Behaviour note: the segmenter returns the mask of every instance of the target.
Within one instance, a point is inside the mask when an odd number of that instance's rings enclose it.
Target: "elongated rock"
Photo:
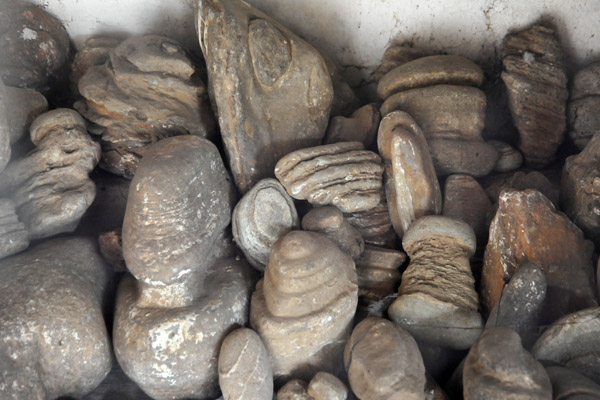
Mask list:
[[[8,103],[10,102],[8,90],[0,78],[0,172],[2,172],[10,160],[11,154],[11,148],[10,144],[12,127],[10,126]]]

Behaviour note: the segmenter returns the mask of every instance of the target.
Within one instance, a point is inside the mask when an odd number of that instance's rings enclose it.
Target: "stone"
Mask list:
[[[38,116],[31,125],[30,130],[31,141],[37,147],[22,158],[12,161],[0,175],[0,193],[6,193],[15,205],[19,218],[24,224],[32,240],[46,237],[65,232],[71,232],[76,228],[79,221],[94,199],[96,191],[95,185],[88,175],[98,163],[101,155],[100,146],[87,135],[85,121],[78,113],[70,109],[56,109]]]
[[[564,164],[561,181],[560,200],[561,208],[578,227],[583,231],[587,238],[591,239],[596,245],[600,247],[600,131],[592,137],[584,149],[578,154],[567,158]]]
[[[279,160],[275,167],[275,176],[283,185],[290,196],[298,200],[305,200],[314,205],[333,205],[345,213],[349,213],[369,210],[379,204],[381,197],[383,167],[380,156],[370,150],[364,150],[364,146],[358,142],[340,142],[338,143],[301,149],[288,154]]]
[[[8,90],[0,79],[0,174],[9,162],[12,154],[10,143],[12,128],[10,124],[8,104],[10,103]]]
[[[0,75],[5,84],[10,86],[31,88],[46,93],[56,85],[62,78],[67,69],[70,55],[70,39],[64,27],[60,21],[39,7],[24,1],[16,0],[6,0],[0,12]]]
[[[553,398],[563,400],[591,400],[600,399],[600,385],[589,379],[581,374],[571,369],[558,365],[550,365],[545,367],[548,376],[552,384],[553,394]]]
[[[303,230],[317,232],[326,236],[342,250],[356,260],[364,252],[364,242],[359,232],[345,219],[343,214],[340,210],[333,206],[323,206],[312,209],[302,218],[302,226]]]
[[[91,392],[80,399],[83,400],[128,400],[132,399],[139,400],[152,400],[152,398],[147,396],[139,387],[139,386],[129,379],[122,370],[116,361],[114,361],[112,369],[105,379]],[[77,400],[70,398],[66,399],[62,398],[59,400]]]
[[[279,23],[250,5],[240,0],[196,0],[196,25],[201,48],[207,64],[209,91],[218,118],[225,151],[236,185],[243,194],[261,179],[272,177],[275,164],[285,155],[296,150],[319,145],[325,133],[334,96],[334,91],[328,66],[319,52]]]
[[[535,264],[527,263],[518,269],[507,284],[503,288],[501,296],[488,317],[485,328],[501,326],[510,328],[519,334],[523,347],[528,350],[532,347],[539,335],[541,328],[539,323],[541,314],[545,303],[547,288],[546,276],[543,270]]]
[[[496,140],[489,140],[487,143],[493,146],[499,153],[499,157],[493,171],[500,172],[505,172],[512,171],[518,169],[522,165],[523,161],[523,157],[519,151],[507,143],[502,141]]]
[[[314,398],[314,400],[346,400],[348,397],[348,390],[345,384],[337,377],[327,372],[318,372],[309,383],[307,389],[308,394]]]
[[[298,379],[292,379],[280,388],[276,396],[276,400],[314,400],[314,398],[308,394],[307,389],[307,384],[305,381]]]
[[[32,89],[6,86],[7,101],[4,103],[7,111],[8,123],[10,135],[10,142],[15,143],[27,134],[32,123],[35,118],[48,110],[48,103],[45,97],[37,91]]]
[[[274,378],[278,379],[291,376],[306,379],[321,371],[337,374],[340,368],[343,347],[350,334],[358,299],[357,278],[353,260],[322,234],[306,231],[291,231],[275,243],[263,279],[257,285],[252,297],[250,312],[250,324],[260,335],[270,355]]]
[[[493,327],[485,330],[477,343],[472,346],[466,359],[463,372],[464,400],[506,399],[515,400],[552,400],[552,386],[543,366],[528,352],[521,346],[519,335],[508,327]]]
[[[567,105],[567,112],[568,132],[570,137],[577,147],[582,151],[594,134],[600,129],[600,117],[597,111],[600,106],[600,64],[600,60],[588,65],[579,71],[574,75],[572,80],[569,101]]]
[[[406,254],[397,250],[382,248],[366,245],[361,256],[355,260],[359,287],[359,301],[368,303],[379,301],[394,293],[401,276],[399,268],[406,260]]]
[[[399,290],[400,297],[395,300],[388,310],[389,317],[419,340],[455,349],[467,349],[477,340],[483,328],[482,319],[478,311],[479,305],[478,295],[474,287],[475,283],[469,261],[476,248],[474,232],[470,226],[461,221],[441,216],[425,216],[414,222],[403,238],[403,247],[410,259],[410,264],[404,272]]]
[[[362,142],[365,148],[369,148],[376,138],[381,116],[377,107],[373,104],[368,104],[353,112],[349,119],[342,116],[336,116],[331,118],[323,141],[324,144],[330,144],[340,142]]]
[[[545,175],[538,171],[533,171],[529,172],[523,171],[518,171],[511,175],[497,175],[497,177],[492,176],[491,183],[488,184],[485,190],[492,202],[496,204],[502,191],[513,189],[521,191],[528,189],[533,189],[538,191],[551,201],[557,208],[559,204],[559,187],[555,182],[551,181]]]
[[[591,307],[564,316],[551,324],[541,335],[532,348],[532,354],[539,360],[547,360],[559,363],[593,380],[596,384],[600,384],[600,307]]]
[[[351,389],[359,399],[384,400],[416,399],[423,400],[426,381],[424,365],[416,342],[410,334],[396,324],[382,318],[370,317],[360,322],[354,329],[344,351],[344,363]]]
[[[531,27],[521,31],[508,34],[504,39],[502,53],[504,72],[500,75],[507,89],[510,111],[515,125],[519,133],[519,147],[527,163],[534,168],[544,167],[554,160],[556,150],[563,140],[566,126],[567,79],[562,50],[554,28],[536,23]]]
[[[273,378],[268,354],[258,334],[249,328],[240,328],[230,333],[224,340],[221,346],[218,363],[219,383],[224,398],[228,400],[273,400]]]
[[[487,241],[488,235],[488,215],[493,207],[487,195],[481,186],[475,179],[467,175],[455,174],[447,177],[444,187],[444,197],[443,202],[442,215],[466,222],[474,231],[477,243],[479,247],[483,247]]]
[[[369,245],[387,248],[395,248],[396,235],[393,229],[385,194],[384,188],[382,186],[381,200],[375,207],[362,211],[344,214],[349,223],[357,229],[361,235],[365,243]]]
[[[75,55],[71,67],[71,71],[69,77],[72,95],[75,97],[79,96],[79,92],[78,85],[80,80],[89,68],[95,66],[100,66],[110,59],[110,52],[124,40],[116,37],[101,35],[98,36],[93,36],[87,39],[80,50]]]
[[[4,198],[0,198],[0,259],[19,252],[25,249],[29,246],[29,235],[23,223],[19,220],[14,203],[10,199]]]
[[[425,390],[425,400],[449,400],[442,388],[427,374],[427,378]]]
[[[75,108],[86,118],[94,123],[90,128],[90,133],[98,135],[103,148],[102,169],[129,178],[134,174],[140,159],[151,144],[166,137],[185,134],[211,138],[215,131],[216,125],[208,104],[208,98],[205,85],[197,76],[192,62],[179,43],[169,38],[153,35],[128,38],[109,52],[109,57],[104,64],[89,66],[79,81],[79,92],[84,99],[75,103]]]
[[[409,45],[402,43],[397,43],[389,46],[384,52],[381,63],[375,71],[375,81],[379,82],[383,76],[393,69],[399,66],[416,59],[430,55],[425,49],[412,47]]]
[[[122,231],[120,228],[107,232],[103,233],[98,236],[98,242],[100,253],[108,264],[112,266],[115,272],[128,272],[123,256],[122,245]]]
[[[594,271],[592,260],[593,244],[585,239],[580,229],[563,214],[557,211],[550,201],[538,191],[529,189],[522,191],[510,190],[500,193],[498,210],[491,224],[489,240],[485,252],[482,273],[481,293],[486,308],[491,311],[500,297],[504,285],[522,265],[528,262],[537,264],[545,273],[547,280],[547,289],[546,304],[542,313],[540,324],[547,324],[568,313],[581,309],[597,305]]]
[[[102,312],[103,304],[108,297],[108,286],[111,279],[111,272],[100,256],[94,238],[71,237],[51,240],[36,246],[23,253],[0,261],[0,394],[3,399],[54,399],[64,396],[81,397],[94,389],[110,371],[112,362],[111,347]]]
[[[400,239],[412,223],[420,217],[433,214],[439,214],[442,210],[442,200],[440,187],[424,135],[414,120],[406,112],[396,111],[386,115],[382,120],[378,133],[378,149],[385,165],[384,176],[385,189],[391,220],[396,233]]]
[[[293,200],[287,193],[285,189],[276,179],[266,178],[261,180],[249,191],[243,196],[234,209],[232,217],[232,225],[233,237],[251,265],[259,271],[264,271],[273,245],[278,239],[290,231],[299,228],[299,219]]]

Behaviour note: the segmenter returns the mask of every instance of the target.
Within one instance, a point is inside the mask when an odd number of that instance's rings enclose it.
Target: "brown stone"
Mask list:
[[[538,191],[546,197],[557,207],[559,203],[559,187],[557,183],[549,180],[545,175],[538,171],[533,171],[529,172],[523,171],[518,171],[512,174],[500,174],[491,176],[485,188],[486,192],[493,203],[497,203],[500,195],[502,191],[513,189],[521,191],[528,189],[533,189]]]
[[[568,132],[575,145],[582,151],[594,134],[600,130],[600,115],[597,111],[600,107],[600,62],[596,62],[587,66],[576,73],[572,80],[569,101],[567,105]]]
[[[508,144],[508,143],[497,140],[489,140],[487,143],[493,146],[499,153],[499,157],[493,171],[500,172],[506,172],[518,169],[522,165],[523,161],[523,157],[519,151]]]
[[[331,118],[323,142],[324,144],[328,144],[340,142],[361,142],[367,148],[369,148],[377,136],[377,131],[381,118],[378,108],[373,104],[368,104],[353,112],[349,118],[338,116]]]
[[[344,215],[348,222],[360,232],[365,244],[387,248],[395,248],[396,235],[393,229],[385,194],[382,186],[381,201],[374,207],[364,211],[349,213]]]
[[[348,396],[348,390],[345,384],[337,377],[327,372],[318,372],[309,383],[307,389],[308,394],[314,398],[314,400],[346,400]]]
[[[600,385],[589,379],[583,375],[571,369],[558,365],[546,366],[546,371],[552,384],[553,394],[553,398],[563,400],[596,400],[600,399]]]
[[[356,260],[364,252],[364,242],[360,234],[344,217],[343,213],[335,207],[331,206],[323,206],[312,209],[302,218],[302,227],[304,230],[317,232],[326,236],[337,245],[343,251]]]
[[[482,273],[482,296],[488,311],[495,306],[505,284],[520,266],[527,262],[536,263],[546,274],[548,285],[546,303],[541,322],[542,324],[551,322],[563,315],[584,308],[597,305],[594,272],[592,262],[593,244],[584,239],[582,232],[563,214],[557,211],[550,201],[537,190],[507,190],[500,194],[498,210],[490,228],[489,242],[486,248]]]
[[[426,51],[425,49],[412,47],[406,44],[401,43],[399,44],[392,44],[384,52],[381,63],[375,71],[375,81],[379,82],[383,76],[393,69],[399,66],[416,59],[430,55],[430,52]]]
[[[370,246],[365,246],[364,252],[359,258],[355,260],[359,286],[359,296],[364,300],[378,301],[393,293],[400,279],[401,274],[399,268],[406,260],[406,255],[400,251]]]
[[[528,164],[536,168],[542,167],[554,160],[556,150],[563,140],[566,124],[567,77],[560,43],[552,27],[537,24],[527,29],[507,35],[504,40],[502,52],[504,71],[501,76],[507,88],[509,104],[514,123],[519,132],[519,148]]]
[[[115,272],[127,272],[127,268],[123,257],[122,244],[122,233],[121,229],[116,229],[99,235],[98,241],[100,252],[108,264],[112,266]]]
[[[116,37],[100,35],[101,36],[93,36],[86,40],[82,48],[76,53],[71,66],[70,78],[71,89],[73,97],[77,97],[79,93],[78,85],[79,81],[90,67],[103,65],[110,57],[110,52],[123,40]]]
[[[245,193],[260,179],[272,176],[275,165],[280,158],[295,150],[318,145],[326,130],[334,93],[329,70],[323,58],[318,51],[276,21],[243,1],[235,0],[196,1],[196,23],[201,47],[207,64],[209,91],[218,119],[226,153],[236,185],[241,192]]]
[[[276,396],[276,400],[314,400],[314,398],[308,394],[307,389],[307,384],[305,381],[298,379],[292,379],[280,388]]]

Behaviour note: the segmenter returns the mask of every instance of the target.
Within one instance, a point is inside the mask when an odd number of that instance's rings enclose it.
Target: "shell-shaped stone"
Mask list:
[[[364,242],[361,235],[344,217],[343,213],[335,207],[331,206],[324,206],[315,208],[308,212],[302,219],[302,229],[322,233],[335,243],[342,250],[354,259],[360,256],[364,250]]]

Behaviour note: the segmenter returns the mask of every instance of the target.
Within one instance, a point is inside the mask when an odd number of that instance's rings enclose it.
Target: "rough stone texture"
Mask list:
[[[523,161],[523,157],[519,151],[508,144],[508,143],[496,140],[489,140],[488,144],[492,145],[499,153],[499,157],[493,171],[500,172],[506,172],[518,169],[522,165]]]
[[[548,360],[560,363],[569,368],[578,372],[600,384],[600,307],[593,307],[566,315],[552,323],[544,332],[536,342],[531,352],[538,360]]]
[[[112,231],[103,233],[98,236],[98,243],[100,252],[108,264],[112,266],[115,272],[127,272],[127,268],[123,257],[122,244],[122,229],[116,229]]]
[[[29,235],[23,223],[19,219],[14,204],[10,199],[4,198],[0,198],[0,259],[19,252],[25,249],[29,246]]]
[[[275,378],[291,376],[307,379],[320,370],[336,374],[340,372],[342,349],[349,335],[358,300],[358,289],[356,271],[351,257],[343,252],[331,241],[319,233],[303,231],[292,231],[275,243],[263,279],[257,285],[253,295],[250,313],[250,324],[260,335],[269,353]]]
[[[71,66],[70,79],[71,90],[73,97],[79,96],[79,91],[78,87],[79,81],[90,67],[103,65],[106,61],[110,59],[110,52],[123,40],[116,37],[100,35],[101,36],[93,36],[88,39],[80,50],[76,53]]]
[[[251,329],[240,328],[227,335],[221,346],[218,363],[219,383],[223,396],[227,400],[273,400],[273,379],[269,356],[258,334]]]
[[[430,55],[430,52],[426,51],[425,49],[412,47],[401,42],[400,44],[392,44],[384,52],[381,63],[375,71],[375,81],[379,82],[383,76],[393,69],[401,65],[414,60],[420,58]]]
[[[550,201],[537,190],[527,190],[521,191],[509,190],[501,193],[498,210],[491,225],[488,244],[486,248],[482,273],[482,297],[488,310],[494,307],[500,296],[504,285],[522,265],[528,262],[535,263],[545,272],[548,286],[546,302],[540,323],[547,324],[568,313],[584,308],[597,305],[594,271],[592,263],[593,244],[584,239],[582,232],[563,214],[557,211]]]
[[[288,154],[279,160],[275,167],[275,175],[294,199],[305,200],[314,205],[334,205],[345,213],[365,211],[373,208],[379,204],[381,197],[383,167],[380,156],[371,151],[365,150],[363,145],[358,142],[342,142],[338,143],[301,149]]]
[[[488,214],[492,208],[492,204],[487,195],[479,183],[473,178],[467,175],[457,175],[449,175],[445,182],[442,215],[466,222],[474,231],[477,243],[479,247],[483,248],[487,240],[488,234]]]
[[[509,328],[503,327],[495,327],[486,329],[477,343],[472,346],[466,359],[463,372],[464,400],[491,400],[496,399],[519,400],[552,400],[552,386],[543,366],[537,361],[523,348],[518,334]]]
[[[351,117],[347,118],[340,116],[333,117],[329,122],[325,136],[323,140],[323,144],[328,144],[340,142],[362,142],[365,148],[369,148],[377,136],[377,132],[381,117],[378,108],[373,104],[368,104],[353,112]]]
[[[416,399],[423,400],[426,380],[423,362],[416,343],[410,334],[395,324],[385,319],[372,317],[364,320],[355,327],[346,345],[344,353],[344,363],[352,391],[361,399],[380,400],[411,400]]]
[[[377,141],[379,153],[382,157],[385,166],[384,179],[386,194],[391,220],[396,233],[400,239],[412,223],[421,216],[433,214],[439,214],[442,209],[442,199],[441,192],[426,140],[420,128],[412,118],[406,112],[396,111],[385,116],[382,120],[379,128]]]
[[[235,0],[197,0],[196,5],[196,23],[200,44],[206,61],[209,80],[209,92],[218,118],[226,154],[238,189],[243,193],[247,191],[260,179],[272,176],[274,166],[281,157],[295,150],[318,145],[326,130],[333,98],[333,89],[329,68],[318,51],[276,21],[243,1]]]
[[[524,348],[530,350],[541,331],[539,321],[545,302],[547,287],[546,277],[543,270],[535,264],[528,263],[520,267],[504,287],[501,296],[491,312],[486,323],[486,328],[497,326],[502,326],[510,328],[519,334]]]
[[[0,193],[6,193],[16,206],[19,218],[24,224],[32,240],[74,230],[82,216],[94,199],[96,191],[94,183],[88,175],[97,164],[101,155],[100,147],[88,136],[83,118],[71,109],[56,109],[43,114],[36,118],[30,128],[31,139],[36,148],[24,157],[11,162],[0,176]]]
[[[493,203],[497,203],[500,195],[502,191],[513,189],[521,191],[528,189],[533,189],[539,191],[557,207],[559,203],[559,187],[557,183],[550,181],[543,173],[536,171],[529,172],[523,171],[518,171],[511,175],[501,175],[491,176],[489,182],[486,186],[486,192]]]
[[[504,40],[502,52],[504,72],[500,75],[507,88],[509,105],[514,123],[519,132],[519,148],[528,164],[536,168],[542,167],[554,160],[556,150],[563,140],[566,124],[567,77],[560,43],[552,27],[537,24],[525,30],[507,35]]]
[[[28,252],[0,261],[0,396],[4,399],[55,399],[62,396],[80,397],[94,389],[110,371],[112,358],[109,339],[102,313],[102,305],[107,295],[106,290],[111,277],[110,268],[103,262],[93,238],[73,237],[52,240],[32,248]]]
[[[600,385],[571,369],[558,365],[546,366],[546,372],[552,384],[553,398],[560,400],[595,400],[600,399]]]
[[[359,231],[365,243],[374,246],[389,248],[395,248],[396,235],[393,228],[389,212],[389,208],[385,196],[384,188],[382,186],[381,201],[376,206],[365,211],[349,213],[344,215],[348,222]]]
[[[410,263],[403,275],[399,291],[400,297],[394,301],[388,310],[390,318],[413,335],[416,339],[456,349],[467,349],[477,340],[483,328],[483,322],[478,311],[479,305],[478,295],[474,287],[475,282],[471,270],[469,259],[475,252],[476,242],[472,228],[464,222],[441,216],[427,216],[416,220],[403,238],[403,247],[410,259]]]
[[[595,245],[600,246],[600,129],[581,153],[567,158],[564,166],[561,180],[560,201],[562,208],[574,223],[585,233],[586,237],[594,241]]]
[[[45,93],[62,78],[68,67],[68,62],[70,47],[69,37],[61,22],[42,9],[25,1],[15,0],[5,0],[0,11],[0,75],[5,84],[17,87],[28,87]]]
[[[299,379],[293,379],[288,382],[279,389],[276,396],[276,400],[314,400],[314,398],[308,394],[307,389],[307,383]]]
[[[249,263],[258,270],[263,271],[268,261],[272,246],[278,239],[290,231],[299,227],[299,221],[295,205],[292,199],[287,193],[284,187],[276,180],[269,177],[260,181],[249,191],[243,196],[234,209],[232,217],[232,226],[233,236],[237,244],[241,248]]]
[[[364,252],[364,242],[360,234],[344,217],[343,213],[335,207],[331,206],[324,206],[315,208],[308,212],[302,219],[302,228],[307,231],[313,231],[323,234],[336,244],[340,249],[356,260]]]
[[[45,97],[40,93],[33,89],[13,87],[6,87],[6,100],[4,103],[6,108],[10,137],[10,142],[14,143],[26,135],[34,119],[41,114],[48,110],[48,103]]]
[[[10,160],[11,156],[11,149],[10,142],[12,129],[11,128],[9,117],[9,110],[7,105],[10,103],[8,90],[0,79],[0,173],[2,172]]]
[[[79,90],[84,99],[75,103],[75,108],[96,125],[90,126],[90,132],[100,136],[103,152],[101,167],[116,174],[131,178],[135,172],[140,159],[151,144],[166,137],[187,134],[204,137],[213,136],[216,125],[209,107],[205,85],[195,74],[196,70],[185,52],[176,41],[162,36],[149,35],[141,37],[130,37],[109,52],[109,59],[103,64],[89,67],[79,81]]]
[[[600,60],[585,67],[576,73],[573,78],[571,84],[570,97],[567,106],[568,132],[575,145],[581,150],[585,147],[594,134],[600,130],[600,116],[597,111],[600,107]]]

